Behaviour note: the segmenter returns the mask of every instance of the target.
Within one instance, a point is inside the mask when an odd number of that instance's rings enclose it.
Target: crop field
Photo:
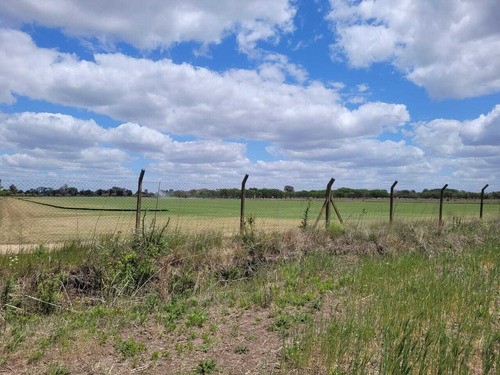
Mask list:
[[[11,198],[2,198],[0,205],[0,243],[5,244],[38,243],[53,243],[78,238],[86,238],[102,234],[131,233],[135,225],[135,215],[136,199],[132,197],[32,197],[23,199]],[[142,203],[144,225],[148,227],[155,218],[157,226],[162,226],[169,220],[169,229],[179,229],[198,232],[209,230],[215,230],[230,234],[237,232],[239,227],[240,201],[236,199],[143,198]],[[323,204],[321,200],[272,199],[247,199],[245,213],[257,230],[274,231],[298,227],[303,220],[308,206],[308,225],[313,224]],[[336,204],[345,223],[374,222],[387,222],[389,214],[389,200],[338,200]],[[438,221],[439,201],[396,200],[394,207],[394,220],[407,220]],[[445,220],[461,220],[479,216],[479,201],[450,201],[444,203],[443,216]],[[484,217],[500,216],[500,204],[496,201],[486,201],[484,207]],[[333,211],[331,220],[337,220]]]

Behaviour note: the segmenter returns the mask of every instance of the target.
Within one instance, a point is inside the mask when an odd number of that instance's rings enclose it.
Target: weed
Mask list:
[[[299,227],[300,229],[305,230],[308,228],[309,224],[308,225],[309,212],[311,208],[312,203],[312,199],[309,199],[303,215],[302,218],[302,220]]]
[[[30,364],[35,362],[41,359],[44,355],[45,354],[43,350],[39,349],[30,356],[28,358],[28,363]]]
[[[185,323],[187,327],[195,326],[200,327],[202,327],[208,317],[208,315],[206,311],[202,309],[195,309],[195,310],[188,314],[187,318]]]
[[[281,332],[283,332],[290,328],[292,324],[292,317],[287,313],[280,313],[273,323],[270,325],[271,330],[275,330]]]
[[[180,356],[184,350],[185,346],[184,343],[180,342],[178,342],[175,344],[175,348],[178,355]]]
[[[139,354],[146,349],[145,344],[136,341],[132,338],[127,339],[129,340],[124,341],[119,338],[113,347],[121,354],[123,360],[130,358],[135,358]]]
[[[58,363],[51,363],[47,371],[47,375],[67,375],[71,373],[70,369],[66,366],[57,364]]]
[[[189,333],[189,338],[190,340],[194,340],[199,337],[199,333],[194,330],[191,330]]]
[[[212,359],[207,359],[200,362],[195,369],[195,372],[199,374],[209,374],[215,371],[216,371],[217,367],[216,365],[216,361]]]
[[[234,337],[237,337],[239,332],[240,326],[240,324],[236,322],[232,324],[230,335]]]
[[[205,344],[201,344],[198,348],[199,351],[206,353],[208,352],[211,346],[209,343],[203,343]]]
[[[4,282],[2,287],[0,291],[0,309],[4,308],[4,306],[10,302],[12,298],[12,294],[14,293],[14,289],[15,285],[14,280],[11,278],[7,278]]]
[[[244,355],[242,354],[247,354],[249,350],[247,346],[242,344],[240,344],[235,347],[234,352],[237,354]]]
[[[49,314],[53,312],[57,306],[56,304],[59,298],[59,294],[60,286],[56,278],[51,278],[41,282],[38,286],[38,291],[37,296],[39,303],[39,308],[41,312],[45,314]]]
[[[152,264],[151,259],[145,256],[142,256],[135,252],[130,252],[124,254],[120,260],[117,263],[113,279],[119,281],[124,285],[123,289],[133,290],[140,286],[150,278],[156,271]]]
[[[346,232],[344,225],[339,223],[331,222],[327,227],[327,232],[329,236],[333,239],[336,239],[344,235]]]

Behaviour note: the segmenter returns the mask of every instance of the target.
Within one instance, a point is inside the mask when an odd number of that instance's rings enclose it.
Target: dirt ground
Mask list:
[[[253,374],[268,374],[280,368],[280,358],[283,340],[279,333],[269,329],[272,322],[271,309],[222,311],[217,306],[210,310],[210,318],[202,328],[191,329],[182,334],[175,332],[166,334],[163,325],[153,322],[148,322],[124,329],[119,333],[124,340],[131,338],[146,345],[146,349],[135,360],[122,358],[114,347],[112,338],[99,343],[97,338],[89,338],[82,340],[76,338],[65,348],[54,348],[45,352],[43,358],[33,363],[26,357],[13,359],[6,365],[0,365],[0,374],[35,375],[46,374],[51,364],[64,365],[73,375],[100,374],[194,374],[196,366],[204,360],[215,359],[217,368],[214,374],[234,375]],[[208,350],[201,350],[203,332],[210,332],[211,344]],[[189,336],[194,332],[199,336],[193,340],[191,338],[192,348],[188,349]],[[151,360],[154,352],[161,354],[157,360]],[[58,327],[44,327],[45,330],[56,331]],[[238,352],[237,347],[245,347],[244,352]],[[218,328],[211,332],[209,326],[214,326]],[[184,347],[182,352],[177,348]]]

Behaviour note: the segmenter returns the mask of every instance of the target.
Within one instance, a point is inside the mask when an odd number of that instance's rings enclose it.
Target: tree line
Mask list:
[[[129,189],[115,186],[109,189],[101,189],[93,190],[71,187],[65,184],[58,188],[43,187],[31,188],[23,191],[12,184],[7,188],[3,188],[0,183],[0,196],[12,195],[23,196],[77,196],[100,197],[134,197],[136,193]],[[245,196],[249,199],[320,199],[325,197],[326,190],[306,190],[296,191],[291,185],[286,185],[283,190],[268,188],[248,188]],[[223,188],[222,189],[160,190],[160,197],[185,198],[205,198],[238,199],[242,193],[239,188]],[[355,189],[342,187],[338,189],[333,189],[332,193],[335,198],[366,199],[389,198],[389,191],[382,189]],[[434,189],[423,189],[420,193],[413,190],[395,190],[394,194],[395,198],[416,199],[440,199],[440,188]],[[481,193],[450,189],[444,191],[445,199],[479,199]],[[485,193],[485,199],[500,199],[500,191]],[[157,194],[145,189],[142,194],[146,197],[156,197]]]
[[[306,190],[296,191],[292,189],[286,189],[250,188],[246,190],[246,199],[265,199],[319,199],[324,198],[326,194],[326,190]],[[214,190],[206,189],[180,190],[174,190],[162,191],[162,195],[179,198],[229,198],[236,199],[240,197],[241,193],[240,189],[234,188],[230,189],[218,189]],[[382,189],[355,189],[342,187],[338,189],[332,189],[332,195],[336,198],[365,199],[390,198],[389,191]],[[440,188],[434,189],[423,189],[422,193],[414,190],[394,190],[394,198],[420,199],[439,199],[440,195]],[[447,189],[444,193],[445,199],[480,199],[480,193],[453,189]],[[500,199],[500,191],[485,193],[485,199]]]
[[[10,195],[21,196],[111,196],[126,197],[136,195],[129,189],[118,187],[113,187],[109,189],[98,189],[94,191],[93,190],[85,189],[80,190],[75,187],[71,187],[66,184],[59,188],[43,187],[32,188],[25,190],[18,189],[15,185],[10,185],[8,189],[4,189],[0,187],[0,195],[6,196]],[[144,194],[149,195],[147,191]]]

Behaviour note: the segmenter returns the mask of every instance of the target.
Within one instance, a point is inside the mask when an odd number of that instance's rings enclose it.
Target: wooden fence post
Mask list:
[[[397,179],[392,185],[390,191],[390,220],[391,224],[393,220],[393,201],[394,189],[398,182]]]
[[[336,179],[332,178],[331,179],[328,184],[326,190],[326,220],[325,224],[327,227],[330,222],[330,218],[331,216],[330,212],[331,192],[331,188],[335,180]]]
[[[481,220],[483,216],[483,207],[484,193],[485,189],[490,185],[486,184],[482,189],[481,191],[480,204],[480,216]]]
[[[136,219],[135,229],[136,233],[139,232],[140,228],[141,206],[142,192],[142,183],[145,172],[145,169],[141,169],[141,170],[138,182],[137,200]]]
[[[240,232],[241,236],[244,232],[245,222],[245,188],[246,182],[249,176],[247,173],[242,181],[241,188],[241,197],[240,218]]]
[[[330,200],[330,202],[334,209],[338,218],[340,223],[343,224],[343,220],[337,207],[334,201],[333,202],[333,198],[331,195]]]
[[[442,221],[442,213],[443,203],[444,191],[448,186],[448,184],[445,184],[441,190],[440,193],[440,198],[439,215],[439,229],[441,229],[443,224]]]

